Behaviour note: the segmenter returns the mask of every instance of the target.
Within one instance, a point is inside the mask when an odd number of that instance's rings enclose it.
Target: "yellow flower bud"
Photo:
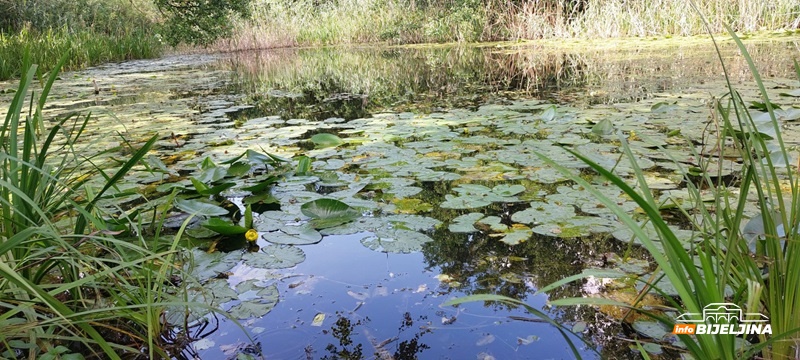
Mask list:
[[[254,229],[250,229],[245,233],[245,237],[247,241],[254,242],[258,239],[258,232]]]

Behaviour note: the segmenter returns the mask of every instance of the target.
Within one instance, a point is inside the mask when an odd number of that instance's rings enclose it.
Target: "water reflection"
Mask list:
[[[721,79],[722,69],[713,48],[708,41],[693,46],[600,48],[585,50],[560,50],[542,46],[503,48],[487,47],[375,48],[364,47],[309,49],[287,49],[231,54],[222,65],[235,71],[234,89],[250,94],[259,114],[280,115],[284,119],[299,118],[318,120],[334,117],[353,119],[388,110],[429,112],[447,108],[474,108],[482,104],[522,97],[532,97],[576,105],[607,104],[640,100],[660,92],[682,91],[712,79]],[[789,76],[792,71],[792,60],[797,54],[798,45],[794,42],[749,44],[748,49],[765,76]],[[731,42],[721,44],[722,55],[734,82],[750,81],[746,63]]]
[[[613,253],[644,260],[642,252],[604,236],[564,239],[535,236],[512,248],[485,233],[454,234],[443,227],[430,234],[434,241],[424,245],[420,255],[381,254],[366,249],[356,240],[325,238],[321,244],[304,247],[308,259],[292,271],[305,280],[284,286],[280,304],[257,326],[272,326],[273,332],[263,338],[267,354],[294,358],[301,352],[307,358],[356,359],[372,357],[406,359],[422,357],[495,358],[563,357],[572,355],[558,332],[516,306],[498,303],[466,304],[454,309],[437,308],[446,298],[472,294],[499,294],[518,299],[544,310],[560,324],[587,324],[581,336],[600,353],[583,346],[582,355],[606,358],[632,358],[637,356],[626,341],[636,334],[619,319],[589,307],[546,309],[546,300],[586,295],[586,289],[577,282],[553,290],[546,298],[535,290],[589,267],[601,267]],[[543,47],[504,48],[478,47],[296,49],[232,54],[222,65],[233,70],[232,93],[244,93],[254,107],[238,114],[242,121],[265,116],[322,120],[334,117],[352,120],[385,111],[431,112],[449,108],[473,109],[488,103],[503,103],[516,98],[537,98],[578,106],[638,101],[658,93],[691,91],[706,82],[719,80],[721,71],[711,46],[675,47],[557,51]],[[749,49],[765,74],[784,77],[790,73],[794,43],[778,44],[752,44]],[[730,44],[722,48],[733,82],[749,81],[745,63]],[[443,181],[414,183],[424,191],[420,198],[438,205],[454,184]],[[499,217],[505,226],[513,225],[509,215],[517,211],[507,204],[485,207],[482,213]],[[324,331],[308,328],[310,311],[329,314]],[[447,225],[454,218],[467,212],[436,208],[430,214]],[[528,344],[539,338],[542,346]]]
[[[410,360],[418,359],[420,354],[432,347],[420,341],[423,336],[431,332],[424,324],[427,319],[423,316],[417,319],[417,325],[410,312],[405,312],[402,316],[396,335],[383,339],[375,338],[369,331],[370,322],[369,318],[352,320],[347,316],[341,313],[336,313],[337,319],[329,331],[322,332],[331,335],[336,341],[325,345],[325,351],[329,354],[322,356],[322,359],[337,359],[358,360],[371,357],[371,354],[380,359]],[[369,341],[370,347],[365,350],[364,344],[355,339],[360,331]],[[309,356],[315,352],[308,346],[305,351]],[[388,326],[388,324],[380,324],[380,326]]]

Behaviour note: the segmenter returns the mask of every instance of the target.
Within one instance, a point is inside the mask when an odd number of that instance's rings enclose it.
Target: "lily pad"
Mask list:
[[[215,277],[220,273],[227,272],[237,264],[241,260],[242,254],[239,252],[232,252],[228,253],[220,252],[208,253],[199,249],[191,249],[191,263],[187,266],[189,274],[196,278],[200,282]]]
[[[215,166],[210,168],[204,169],[196,177],[197,180],[203,183],[209,184],[220,180],[224,178],[227,174],[227,170],[221,167]]]
[[[434,240],[424,234],[414,231],[402,229],[398,229],[393,231],[377,231],[374,236],[367,237],[361,240],[361,243],[368,248],[375,251],[393,253],[410,253],[422,251],[422,244],[433,241]]]
[[[564,205],[552,203],[536,202],[532,202],[530,208],[513,214],[512,217],[512,221],[519,223],[534,225],[557,222],[566,222],[575,217],[576,215],[573,205]]]
[[[490,205],[492,202],[485,199],[481,196],[468,195],[460,196],[455,196],[448,194],[444,196],[446,200],[440,204],[440,208],[453,209],[472,209],[484,207]]]
[[[614,129],[613,124],[610,119],[603,119],[595,124],[592,128],[592,133],[599,135],[608,135],[613,133]]]
[[[521,193],[526,190],[524,186],[518,184],[508,185],[502,184],[504,185],[499,185],[492,188],[492,192],[500,196],[505,197],[509,197],[514,196]]]
[[[338,200],[326,198],[322,198],[302,204],[301,212],[312,219],[310,223],[314,228],[319,229],[337,226],[351,221],[362,215],[345,203]]]
[[[241,257],[244,263],[253,267],[267,269],[277,269],[290,268],[303,262],[306,258],[304,252],[299,248],[294,246],[280,245],[271,245],[263,247],[257,252],[248,252]]]
[[[634,330],[641,334],[650,338],[658,340],[663,339],[667,335],[672,333],[669,330],[665,328],[663,324],[655,321],[645,320],[639,320],[634,322],[632,326]]]
[[[396,198],[404,198],[414,196],[418,194],[422,191],[422,188],[417,187],[413,186],[403,186],[401,187],[394,187],[386,190],[383,192],[390,194]]]
[[[433,240],[418,231],[429,230],[441,224],[439,220],[416,215],[390,215],[381,217],[362,217],[352,222],[335,227],[323,229],[322,233],[326,235],[346,235],[360,233],[362,237],[362,244],[373,250],[385,252],[406,253],[420,251],[422,244]]]
[[[319,148],[335,147],[340,145],[344,143],[342,139],[335,135],[326,133],[320,133],[311,137],[311,141]]]
[[[519,226],[519,224],[515,224],[503,233],[506,235],[500,240],[509,245],[516,245],[529,239],[533,235],[533,231],[529,228],[524,226]]]
[[[210,218],[200,225],[215,232],[224,235],[236,235],[245,233],[248,229],[244,227],[232,224],[230,221],[217,218]]]
[[[461,215],[453,219],[448,228],[450,232],[457,233],[471,233],[480,231],[473,225],[479,220],[482,219],[485,215],[481,213],[469,213],[467,214]]]
[[[229,310],[229,314],[235,318],[240,319],[249,319],[263,316],[270,312],[277,304],[279,299],[279,293],[276,286],[272,285],[262,288],[253,287],[254,280],[250,280],[237,286],[237,290],[240,294],[240,298],[244,292],[256,291],[254,295],[255,299],[243,301]]]
[[[502,218],[495,216],[488,216],[478,221],[476,226],[486,228],[490,231],[495,232],[503,232],[507,231],[509,227],[502,223]]]
[[[433,209],[432,205],[423,201],[419,199],[407,199],[393,199],[392,202],[396,207],[396,211],[402,213],[409,214],[413,214],[421,212],[427,212]]]
[[[264,234],[263,238],[268,241],[275,244],[292,245],[306,245],[318,243],[322,239],[322,235],[309,224],[306,224],[298,226],[282,226],[279,231],[275,231]]]
[[[211,216],[223,216],[228,214],[228,210],[219,206],[198,200],[188,199],[176,199],[174,202],[175,207],[187,213],[196,215]]]

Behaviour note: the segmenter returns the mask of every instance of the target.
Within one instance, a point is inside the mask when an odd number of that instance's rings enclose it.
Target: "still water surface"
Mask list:
[[[394,213],[411,213],[441,221],[443,225],[423,232],[432,240],[413,253],[382,252],[368,248],[362,240],[373,234],[329,235],[316,244],[301,246],[306,260],[291,269],[264,272],[241,263],[233,267],[230,285],[254,278],[278,285],[280,302],[264,317],[243,321],[266,358],[395,359],[532,359],[573,358],[573,354],[559,331],[518,307],[493,303],[471,303],[455,307],[440,306],[448,299],[468,294],[501,294],[520,299],[580,333],[594,349],[570,335],[585,358],[637,358],[629,340],[638,336],[629,325],[622,325],[609,314],[590,308],[553,309],[546,306],[548,297],[591,296],[603,288],[595,283],[571,284],[544,295],[535,290],[588,267],[606,266],[606,260],[624,252],[633,259],[646,259],[642,252],[603,232],[566,235],[567,227],[537,231],[516,246],[500,241],[490,221],[469,234],[449,231],[455,217],[475,211],[500,220],[493,225],[508,228],[519,221],[513,215],[556,193],[568,195],[569,182],[541,175],[544,168],[529,159],[502,158],[533,139],[559,143],[562,133],[575,135],[583,117],[595,121],[614,113],[623,129],[627,120],[658,123],[671,130],[670,114],[649,118],[627,108],[650,107],[666,99],[689,109],[673,122],[699,124],[707,118],[706,98],[723,94],[721,67],[708,41],[697,44],[663,44],[638,42],[630,46],[589,48],[581,50],[536,46],[430,47],[291,49],[206,56],[181,56],[109,65],[67,75],[57,86],[49,110],[52,114],[91,110],[96,115],[85,151],[106,149],[115,132],[137,140],[156,132],[162,135],[155,154],[163,159],[179,153],[176,169],[188,169],[205,156],[221,159],[251,147],[288,157],[304,154],[316,159],[314,170],[334,172],[341,179],[373,179],[356,197],[379,204],[363,213],[374,217]],[[799,54],[797,40],[783,39],[747,45],[763,73],[777,88],[793,86],[791,60]],[[517,199],[474,208],[441,206],[464,182],[492,187],[504,184],[522,184],[526,190]],[[219,330],[197,345],[197,355],[204,359],[235,357],[237,353],[255,351],[237,326],[220,319]],[[730,44],[723,45],[723,54],[733,81],[748,90],[749,76],[742,58]],[[358,140],[337,150],[316,150],[308,139],[320,131]],[[378,180],[401,178],[420,191],[407,196],[392,196]],[[538,119],[551,103],[568,115],[569,125],[549,125]],[[368,162],[377,149],[393,149],[407,158],[382,165]],[[326,194],[342,189],[321,183],[303,185],[299,190]],[[159,181],[148,175],[133,176],[131,187]],[[386,119],[388,137],[377,137],[376,121]],[[517,131],[503,124],[511,120],[536,131]],[[92,78],[102,86],[101,96],[90,95]],[[391,134],[401,123],[414,131]],[[296,188],[284,188],[283,206],[290,207],[287,194]],[[452,141],[457,151],[432,144]],[[270,246],[264,233],[258,245]],[[577,208],[580,217],[589,213],[576,203]],[[697,129],[700,125],[681,125],[683,129]],[[577,137],[564,136],[578,146]],[[330,160],[342,160],[342,167]]]

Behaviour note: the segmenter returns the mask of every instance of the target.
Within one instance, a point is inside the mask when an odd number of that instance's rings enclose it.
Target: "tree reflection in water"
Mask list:
[[[339,312],[335,323],[329,331],[323,331],[338,340],[338,345],[330,342],[325,349],[331,355],[325,355],[321,359],[341,359],[350,360],[365,359],[363,344],[352,338],[359,335],[359,330],[366,337],[373,348],[367,352],[374,352],[369,358],[404,360],[419,359],[418,354],[431,347],[420,341],[423,335],[430,333],[430,329],[424,325],[418,327],[419,332],[413,332],[414,320],[409,312],[404,313],[396,336],[381,340],[373,337],[368,329],[369,318],[351,319]],[[414,334],[409,337],[409,331]],[[424,317],[417,320],[424,321]]]

